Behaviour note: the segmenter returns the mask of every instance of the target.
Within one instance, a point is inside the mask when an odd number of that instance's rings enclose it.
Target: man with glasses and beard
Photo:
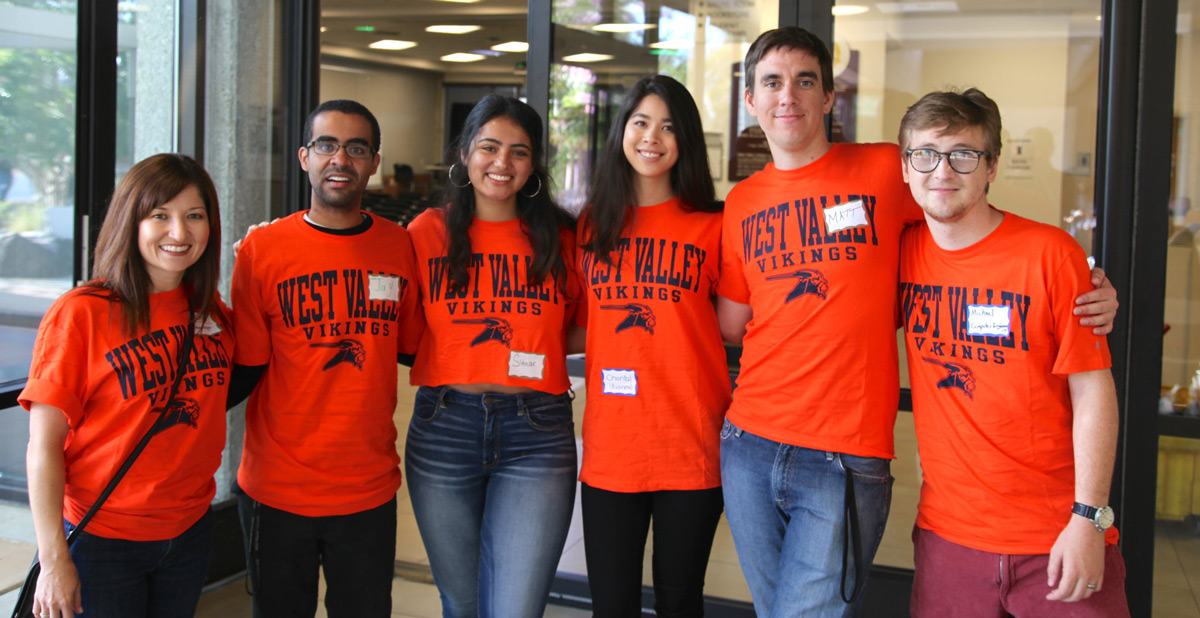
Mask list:
[[[379,164],[380,128],[372,113],[356,101],[336,100],[322,103],[308,117],[298,158],[312,185],[308,208],[247,235],[237,254],[231,293],[240,345],[235,351],[235,384],[258,382],[247,404],[244,449],[238,474],[239,496],[256,617],[315,615],[319,569],[323,569],[327,586],[325,604],[330,616],[383,617],[390,615],[396,524],[396,492],[401,482],[393,416],[397,402],[397,359],[415,352],[424,324],[418,304],[413,247],[404,228],[360,210],[365,186]],[[234,403],[245,392],[230,394]]]
[[[1091,289],[1085,253],[1065,231],[992,207],[986,192],[996,178],[1001,145],[1001,118],[996,103],[976,88],[961,92],[932,92],[907,109],[899,130],[902,173],[925,221],[906,230],[901,240],[900,295],[917,438],[923,472],[920,503],[914,532],[915,576],[911,608],[913,617],[977,615],[1129,617],[1124,590],[1124,568],[1108,498],[1117,442],[1118,408],[1107,341],[1071,318],[1075,297]]]

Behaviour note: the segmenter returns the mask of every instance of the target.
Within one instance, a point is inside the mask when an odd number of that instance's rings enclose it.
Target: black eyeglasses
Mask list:
[[[305,147],[322,156],[332,156],[336,154],[339,149],[345,149],[347,155],[352,158],[361,159],[368,158],[374,154],[373,149],[367,145],[356,143],[342,144],[329,140],[314,140],[307,143]]]
[[[947,152],[942,152],[931,149],[906,149],[906,155],[909,163],[914,170],[923,173],[932,173],[940,163],[943,157],[946,157],[952,170],[960,174],[969,174],[975,172],[981,159],[989,154],[985,151],[963,149]]]

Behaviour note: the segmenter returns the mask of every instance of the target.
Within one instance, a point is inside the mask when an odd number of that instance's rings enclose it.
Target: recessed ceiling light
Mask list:
[[[529,46],[528,42],[514,41],[507,42],[491,46],[492,50],[503,52],[518,53],[528,52]]]
[[[625,33],[643,31],[656,28],[656,24],[640,24],[618,23],[605,23],[596,25],[591,27],[592,30],[603,32],[618,33]]]
[[[613,59],[614,56],[606,54],[584,53],[581,53],[563,57],[562,60],[566,62],[584,63],[599,62]]]
[[[868,12],[870,7],[858,5],[838,5],[833,7],[832,8],[832,15],[837,16],[845,16],[856,15]]]
[[[390,50],[402,50],[411,48],[417,46],[417,42],[398,40],[383,39],[369,44],[369,47],[373,49]]]
[[[323,32],[321,33],[327,32],[328,28],[324,26],[321,26],[320,28],[320,32]]]
[[[468,53],[454,53],[445,55],[440,58],[442,61],[449,62],[473,62],[482,60],[486,57],[480,54]]]
[[[464,34],[480,30],[482,26],[474,25],[433,25],[426,27],[426,31],[431,33],[454,34]]]
[[[930,12],[957,12],[958,8],[957,3],[952,0],[947,1],[923,1],[901,2],[881,2],[876,4],[876,8],[882,13],[887,14],[921,13]]]
[[[670,50],[689,49],[694,43],[689,39],[675,39],[673,40],[659,41],[648,46],[655,49]]]

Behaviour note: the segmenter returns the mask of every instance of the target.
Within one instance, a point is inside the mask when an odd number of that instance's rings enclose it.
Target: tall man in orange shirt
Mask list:
[[[893,429],[899,395],[895,310],[901,231],[923,217],[895,165],[899,155],[895,144],[830,144],[823,121],[833,105],[832,55],[821,40],[801,28],[787,27],[765,32],[749,47],[744,64],[746,105],[766,134],[774,162],[734,188],[727,198],[722,235],[722,263],[718,305],[722,332],[728,342],[742,343],[741,370],[722,434],[721,469],[727,517],[758,616],[856,616],[865,579],[886,524],[891,494],[890,459],[894,458]],[[1110,291],[1081,296],[1079,302],[1114,298]],[[1113,311],[1115,302],[1101,302],[1089,312]],[[1084,319],[1083,324],[1111,322],[1112,316]]]
[[[390,615],[396,524],[396,492],[401,482],[393,417],[397,402],[397,359],[414,352],[424,325],[419,308],[413,246],[404,228],[360,210],[366,183],[379,165],[380,128],[373,114],[358,102],[339,100],[322,103],[308,117],[298,158],[312,185],[308,208],[249,234],[238,251],[232,285],[235,327],[245,345],[235,353],[236,375],[262,376],[247,406],[244,450],[238,475],[256,617],[315,615],[319,569],[323,569],[327,586],[325,604],[330,616],[383,617]]]
[[[913,616],[981,615],[1127,617],[1123,565],[1108,499],[1115,454],[1118,421],[1117,402],[1107,342],[1071,318],[1074,297],[1091,288],[1084,251],[1065,231],[990,207],[986,193],[996,176],[1001,144],[1001,122],[997,105],[979,90],[929,93],[907,110],[900,127],[901,167],[912,194],[924,212],[925,222],[905,230],[901,251],[900,298],[923,479],[914,539],[916,573],[911,607]]]

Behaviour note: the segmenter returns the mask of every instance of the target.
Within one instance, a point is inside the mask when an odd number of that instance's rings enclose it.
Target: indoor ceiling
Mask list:
[[[499,80],[523,79],[524,51],[494,51],[493,46],[514,42],[526,42],[528,0],[480,0],[473,2],[438,0],[322,0],[322,53],[324,57],[398,66]],[[1100,0],[1010,0],[1001,4],[991,0],[969,0],[898,2],[853,1],[868,12],[838,19],[881,19],[888,22],[909,21],[913,24],[928,22],[935,29],[939,20],[926,20],[931,17],[961,17],[984,25],[989,17],[1003,16],[1036,19],[1040,15],[1072,15],[1074,19],[1093,20],[1099,12]],[[607,54],[613,59],[590,66],[608,73],[638,73],[654,70],[657,64],[646,45],[656,41],[657,32],[649,30],[643,45],[628,44],[623,36],[597,32],[583,26],[606,22],[629,22],[630,18],[613,17],[614,0],[578,0],[571,10],[580,26],[555,25],[555,60],[577,53]],[[643,13],[645,22],[656,23],[663,5],[686,13],[694,3],[688,0],[650,0],[631,2],[623,0],[617,5]],[[428,33],[428,26],[459,25],[478,26],[478,30],[463,34]],[[384,39],[416,44],[406,49],[390,50],[372,49],[370,45]],[[455,53],[476,53],[483,57],[477,61],[460,63],[446,61],[441,58]],[[929,38],[965,37],[957,27],[952,35],[943,27]],[[920,33],[905,27],[903,38],[920,38]],[[555,6],[571,5],[560,0]]]

